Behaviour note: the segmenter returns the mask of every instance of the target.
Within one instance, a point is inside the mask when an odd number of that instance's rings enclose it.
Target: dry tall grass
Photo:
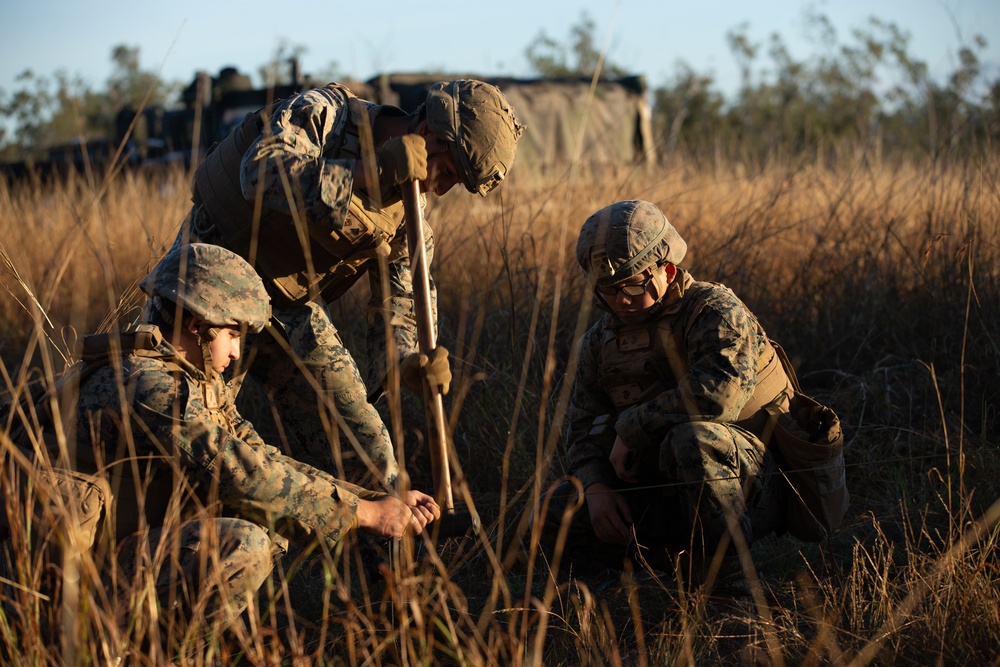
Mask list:
[[[484,519],[481,534],[441,544],[413,562],[404,547],[380,582],[365,581],[351,552],[317,557],[309,552],[284,560],[248,614],[227,631],[207,620],[170,636],[166,649],[182,664],[234,663],[458,664],[713,664],[728,631],[698,596],[659,573],[636,571],[617,579],[560,586],[534,551],[525,520],[546,486],[564,471],[560,433],[571,377],[572,342],[593,317],[572,253],[577,229],[592,211],[620,198],[644,198],[659,205],[690,242],[688,266],[699,279],[722,281],[734,289],[794,357],[805,390],[837,410],[847,429],[848,484],[854,501],[844,526],[827,545],[805,545],[787,537],[763,539],[750,549],[760,579],[759,642],[777,664],[996,664],[1000,640],[998,426],[996,377],[1000,377],[1000,159],[955,165],[873,164],[861,155],[832,169],[807,163],[773,166],[754,172],[735,167],[707,172],[680,164],[656,173],[622,172],[584,181],[569,175],[542,183],[514,179],[486,200],[453,194],[432,203],[429,218],[439,242],[434,264],[441,305],[441,340],[455,355],[456,380],[448,402],[462,481]],[[183,173],[164,178],[125,175],[98,187],[79,179],[49,187],[0,188],[0,242],[7,295],[0,304],[4,388],[17,396],[32,377],[49,383],[72,355],[74,335],[127,319],[136,283],[170,240],[188,205]],[[143,658],[161,628],[148,601],[128,600],[134,622],[120,628],[85,554],[74,621],[47,640],[40,617],[50,604],[32,591],[32,566],[6,591],[0,629],[7,660],[40,664],[59,662],[59,651],[75,646],[79,662],[108,662],[120,656],[155,664],[164,654]],[[428,478],[418,406],[403,403],[407,466],[418,486]],[[332,307],[350,348],[363,350],[363,285]]]

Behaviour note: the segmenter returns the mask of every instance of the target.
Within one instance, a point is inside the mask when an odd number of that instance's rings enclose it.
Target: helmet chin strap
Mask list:
[[[212,355],[210,347],[212,342],[218,337],[220,330],[218,327],[211,326],[202,333],[200,330],[194,333],[202,354],[203,370],[207,380],[212,382],[216,374],[213,368],[212,359]],[[168,325],[173,326],[175,320],[174,313],[170,307],[158,296],[153,296],[153,304]]]
[[[207,380],[211,383],[214,379],[216,374],[213,367],[213,361],[210,347],[212,342],[219,336],[219,329],[215,327],[209,327],[204,333],[198,332],[197,337],[198,343],[201,349],[203,364],[203,370]]]
[[[212,411],[223,407],[224,399],[215,380],[222,376],[213,369],[213,358],[210,347],[212,342],[217,338],[221,329],[210,325],[204,332],[198,331],[197,338],[202,352],[203,370],[206,380],[201,385],[205,407]]]
[[[667,294],[669,285],[666,271],[655,270],[653,277],[653,284],[655,285],[658,295],[656,301],[657,304],[661,302]]]

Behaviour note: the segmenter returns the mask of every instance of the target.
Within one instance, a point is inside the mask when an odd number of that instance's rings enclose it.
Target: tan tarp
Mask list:
[[[560,173],[576,159],[582,168],[632,167],[655,162],[651,133],[650,113],[644,85],[639,77],[599,82],[592,97],[590,81],[583,79],[533,80],[480,77],[473,75],[437,74],[392,74],[368,80],[365,92],[372,99],[381,103],[395,105],[409,111],[419,104],[431,83],[436,81],[458,78],[478,78],[498,86],[512,105],[519,120],[528,126],[519,144],[515,165],[515,171],[539,174]],[[581,126],[585,126],[581,138]]]

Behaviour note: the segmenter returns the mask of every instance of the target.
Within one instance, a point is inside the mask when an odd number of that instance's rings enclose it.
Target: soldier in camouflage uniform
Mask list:
[[[776,463],[759,438],[766,418],[763,406],[775,402],[786,405],[792,390],[779,359],[756,318],[733,293],[723,285],[698,281],[678,265],[686,255],[687,244],[658,208],[644,201],[621,201],[596,212],[583,225],[575,252],[604,316],[583,337],[570,410],[569,469],[585,491],[584,506],[571,520],[566,547],[568,561],[577,566],[620,567],[629,555],[668,572],[680,553],[701,577],[716,554],[721,557],[722,573],[732,585],[740,585],[740,570],[729,527],[736,527],[747,545],[775,528],[772,510],[780,500],[768,474]],[[564,512],[578,495],[568,480],[548,493],[541,545],[552,554]]]
[[[441,346],[428,358],[417,353],[412,287],[399,184],[417,179],[424,191],[442,195],[460,181],[471,192],[485,195],[505,177],[512,163],[522,128],[499,89],[476,80],[459,80],[432,85],[425,104],[412,114],[358,99],[343,85],[335,84],[297,94],[273,108],[252,114],[208,155],[195,176],[192,211],[178,235],[177,245],[195,240],[228,248],[248,259],[262,277],[273,302],[273,324],[278,337],[260,336],[251,340],[251,374],[275,406],[280,430],[296,457],[337,473],[364,485],[392,484],[398,470],[387,429],[371,403],[386,390],[389,364],[399,361],[403,384],[419,393],[423,379],[447,392],[451,376],[446,350]],[[373,294],[368,309],[368,389],[331,319],[326,305],[343,295],[367,270]],[[424,241],[429,264],[434,242],[428,230]]]
[[[180,609],[186,615],[216,610],[221,604],[237,615],[270,573],[274,559],[284,552],[287,539],[334,548],[353,528],[386,537],[401,535],[408,526],[417,532],[441,513],[431,497],[413,490],[404,500],[342,482],[267,445],[237,411],[221,374],[240,354],[241,334],[260,332],[270,317],[269,301],[260,278],[242,258],[216,245],[191,244],[170,251],[140,286],[150,297],[149,322],[120,334],[86,337],[76,425],[78,470],[108,479],[114,499],[114,535],[123,538],[117,549],[118,581],[126,604],[138,573],[158,571],[156,587],[161,606]],[[176,548],[159,549],[163,542]]]

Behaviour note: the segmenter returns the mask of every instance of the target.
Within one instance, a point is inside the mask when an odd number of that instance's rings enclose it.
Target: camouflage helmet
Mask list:
[[[525,128],[514,116],[513,110],[500,90],[494,86],[477,80],[463,79],[433,84],[427,95],[425,110],[429,126],[436,136],[449,144],[455,165],[467,189],[484,196],[501,182],[513,164],[518,139]]]
[[[653,204],[638,199],[618,202],[601,209],[589,217],[582,227],[576,247],[577,259],[586,276],[597,285],[609,285],[617,283],[639,274],[651,267],[666,263],[677,264],[683,260],[687,250],[687,245],[675,228],[669,223],[665,215]]]
[[[254,270],[243,258],[224,248],[212,244],[193,243],[172,248],[141,283],[140,288],[151,297],[159,296],[177,304],[200,319],[214,326],[246,326],[251,333],[259,333],[270,319],[270,302],[261,279]]]

